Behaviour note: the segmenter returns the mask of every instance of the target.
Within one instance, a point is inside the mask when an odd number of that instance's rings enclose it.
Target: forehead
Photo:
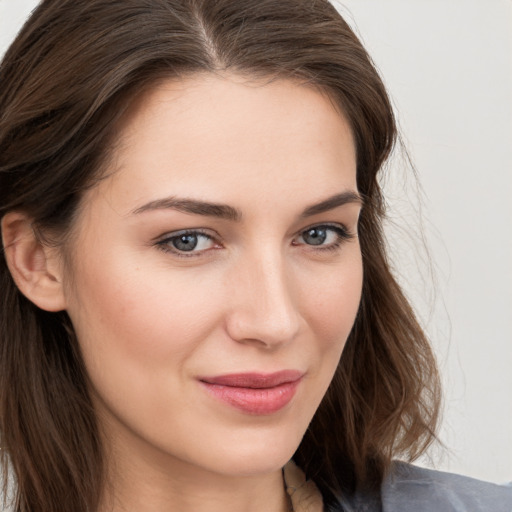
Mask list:
[[[269,82],[250,81],[241,76],[204,74],[180,80],[169,80],[161,83],[143,96],[132,106],[121,125],[114,158],[116,170],[99,186],[110,190],[121,211],[126,212],[132,203],[151,199],[160,194],[201,197],[226,202],[261,194],[264,184],[270,196],[273,191],[296,193],[310,190],[308,202],[332,194],[332,189],[355,189],[355,148],[350,128],[344,117],[327,95],[316,89],[287,80],[277,80]]]

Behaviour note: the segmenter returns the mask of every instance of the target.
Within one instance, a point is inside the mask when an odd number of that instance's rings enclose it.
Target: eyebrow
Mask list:
[[[164,209],[171,209],[186,213],[214,217],[237,222],[241,220],[242,216],[241,212],[237,209],[228,205],[217,203],[213,203],[199,200],[182,198],[169,197],[152,201],[134,210],[132,214],[139,214],[148,211]]]
[[[213,217],[238,222],[242,219],[242,212],[238,209],[228,205],[220,203],[214,203],[193,199],[170,197],[155,200],[135,209],[131,214],[140,214],[149,211],[165,209],[170,209],[192,214]],[[330,197],[320,202],[306,208],[300,215],[303,218],[326,212],[349,203],[363,203],[363,199],[357,192],[351,191],[346,191]]]
[[[321,202],[310,206],[305,209],[301,215],[303,218],[326,212],[347,204],[356,203],[363,205],[363,198],[357,192],[348,190],[332,196]]]

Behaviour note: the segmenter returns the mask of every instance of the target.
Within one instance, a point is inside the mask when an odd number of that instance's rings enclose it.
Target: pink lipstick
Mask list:
[[[275,413],[286,406],[292,399],[303,376],[302,372],[295,370],[285,370],[269,374],[257,373],[249,373],[231,374],[212,377],[202,377],[198,379],[210,395],[246,413],[263,415]]]

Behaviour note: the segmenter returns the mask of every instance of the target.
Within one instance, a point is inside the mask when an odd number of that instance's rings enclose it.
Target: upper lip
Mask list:
[[[198,379],[201,381],[210,384],[234,387],[262,389],[275,387],[287,383],[295,382],[303,376],[303,372],[296,370],[284,370],[272,373],[260,373],[256,372],[244,373],[228,374],[210,377],[202,377]]]

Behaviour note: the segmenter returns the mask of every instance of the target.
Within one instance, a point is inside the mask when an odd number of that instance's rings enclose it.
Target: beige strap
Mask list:
[[[291,499],[294,512],[323,512],[323,501],[320,492],[312,480],[306,480],[304,473],[293,461],[289,461],[284,467],[283,471],[286,490]]]

